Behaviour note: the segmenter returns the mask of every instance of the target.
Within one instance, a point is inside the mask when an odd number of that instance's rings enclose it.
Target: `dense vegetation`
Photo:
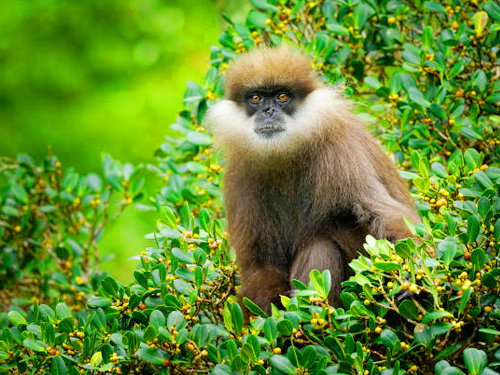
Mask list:
[[[375,374],[420,373],[490,375],[500,368],[500,268],[497,261],[500,244],[500,115],[500,67],[497,55],[500,42],[500,7],[494,2],[469,1],[415,2],[362,0],[352,1],[255,0],[245,24],[232,23],[220,38],[220,46],[211,49],[211,65],[202,86],[189,82],[184,99],[185,109],[171,127],[180,136],[168,139],[156,152],[157,163],[148,167],[164,182],[163,188],[139,207],[157,210],[162,215],[149,237],[154,245],[139,254],[140,262],[131,285],[124,285],[96,270],[95,240],[110,217],[137,198],[142,183],[137,168],[105,158],[103,179],[95,174],[80,176],[71,169],[64,171],[52,155],[38,168],[26,154],[2,163],[0,170],[9,182],[0,199],[1,276],[2,299],[10,304],[0,316],[0,350],[1,372],[19,374],[81,374],[102,373],[125,374],[241,373],[264,374]],[[211,148],[211,138],[201,124],[208,107],[222,95],[225,72],[232,58],[262,43],[279,44],[283,40],[296,42],[312,57],[313,67],[327,82],[343,84],[347,95],[364,104],[358,109],[401,168],[402,176],[407,179],[422,217],[422,224],[407,223],[420,242],[409,239],[394,244],[368,237],[365,247],[367,254],[350,263],[356,275],[344,283],[341,307],[328,306],[326,296],[330,287],[328,273],[313,272],[309,286],[295,283],[299,291],[294,298],[282,297],[283,310],[274,309],[269,317],[250,301],[243,301],[251,316],[247,323],[235,298],[238,290],[238,272],[232,249],[228,247],[220,188],[223,166],[222,156]],[[109,199],[110,193],[121,197],[117,209]]]

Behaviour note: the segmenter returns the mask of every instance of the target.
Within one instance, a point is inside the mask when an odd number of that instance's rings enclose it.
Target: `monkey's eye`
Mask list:
[[[278,96],[278,100],[281,102],[285,102],[289,99],[288,95],[284,93],[280,93]]]
[[[251,102],[257,104],[255,103],[259,103],[262,99],[261,95],[255,94],[251,96],[250,99]]]

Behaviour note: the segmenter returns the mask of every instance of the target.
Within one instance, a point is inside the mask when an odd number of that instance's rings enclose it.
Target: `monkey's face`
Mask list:
[[[244,107],[247,114],[251,120],[250,123],[253,123],[253,129],[256,134],[264,138],[268,139],[276,136],[280,133],[286,131],[286,123],[295,111],[297,102],[301,99],[299,95],[293,93],[289,90],[285,88],[276,88],[272,89],[266,88],[259,88],[254,90],[249,90],[240,101],[240,105]]]
[[[295,155],[305,147],[319,147],[326,132],[334,131],[335,119],[343,114],[346,109],[346,104],[334,88],[322,88],[306,93],[280,86],[264,89],[260,88],[243,90],[237,98],[221,100],[209,110],[205,118],[204,123],[211,128],[214,133],[217,146],[223,150],[227,157],[231,157],[250,159],[256,161],[276,157],[282,158]]]

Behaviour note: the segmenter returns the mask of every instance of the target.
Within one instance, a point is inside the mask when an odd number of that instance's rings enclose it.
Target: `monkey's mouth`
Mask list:
[[[266,138],[270,138],[275,135],[285,130],[284,128],[280,126],[270,125],[263,125],[255,128],[255,132],[260,135],[264,136]]]

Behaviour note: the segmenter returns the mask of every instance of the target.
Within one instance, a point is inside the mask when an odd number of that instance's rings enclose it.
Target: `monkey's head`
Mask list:
[[[343,103],[342,98],[336,90],[325,87],[311,68],[311,60],[306,56],[286,46],[275,48],[264,47],[256,49],[238,58],[229,68],[225,89],[225,99],[220,101],[208,111],[205,122],[213,129],[216,143],[228,157],[248,158],[254,160],[276,156],[282,157],[296,154],[303,148],[313,144],[317,145],[326,132],[330,130],[337,105]],[[345,104],[343,104],[340,112],[345,111]]]

